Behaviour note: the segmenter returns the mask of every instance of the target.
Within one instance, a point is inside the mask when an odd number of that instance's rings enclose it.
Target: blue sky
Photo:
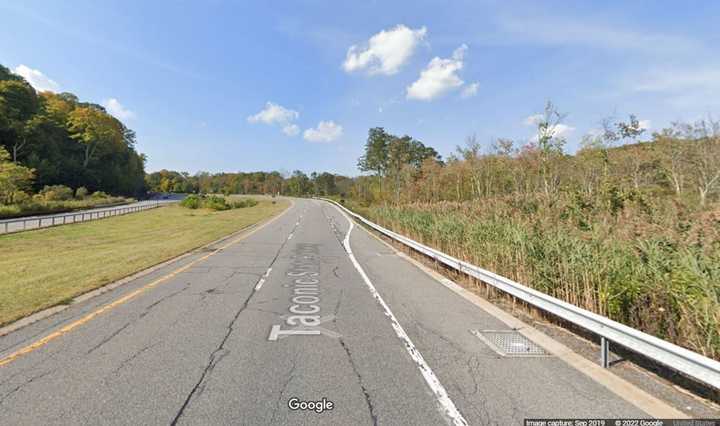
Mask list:
[[[0,63],[29,76],[36,86],[75,93],[82,99],[104,104],[138,134],[138,149],[148,155],[148,171],[165,168],[190,171],[315,170],[357,175],[356,164],[370,127],[382,126],[392,133],[412,135],[447,156],[473,132],[487,146],[498,136],[528,141],[534,130],[524,123],[550,99],[567,115],[564,131],[571,151],[577,147],[581,136],[598,128],[604,116],[636,114],[652,132],[676,120],[694,120],[718,111],[720,104],[720,31],[717,26],[720,2],[630,1],[585,2],[423,1],[394,2],[286,1],[31,1],[0,0]]]

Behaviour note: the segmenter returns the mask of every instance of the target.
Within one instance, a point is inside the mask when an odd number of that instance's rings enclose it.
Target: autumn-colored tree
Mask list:
[[[122,144],[124,140],[124,136],[122,124],[118,120],[104,112],[92,107],[77,107],[69,115],[68,120],[70,133],[72,137],[80,142],[84,145],[84,152],[83,167],[87,168],[98,149],[107,149]]]
[[[29,188],[34,176],[33,170],[22,166],[11,161],[11,157],[5,148],[0,147],[0,204],[13,204],[18,196]]]

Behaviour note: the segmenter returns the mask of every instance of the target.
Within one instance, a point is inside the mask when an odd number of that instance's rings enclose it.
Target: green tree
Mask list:
[[[384,176],[388,167],[388,146],[394,137],[388,133],[381,127],[376,127],[369,130],[367,141],[365,147],[365,152],[358,162],[358,167],[361,172],[373,172],[379,176]]]
[[[118,120],[106,113],[93,107],[78,107],[69,114],[69,128],[72,137],[84,145],[84,152],[83,167],[86,168],[98,149],[109,148],[122,144],[126,137],[123,126]]]
[[[27,137],[30,132],[33,125],[31,121],[33,117],[38,111],[38,99],[34,90],[30,85],[23,81],[17,80],[5,80],[0,82],[0,134],[3,135],[3,145],[12,151],[12,158],[14,162],[18,162],[18,157],[22,149],[27,143]]]
[[[18,193],[28,189],[34,176],[33,170],[10,161],[10,155],[5,148],[0,147],[0,204],[10,204],[14,203]]]

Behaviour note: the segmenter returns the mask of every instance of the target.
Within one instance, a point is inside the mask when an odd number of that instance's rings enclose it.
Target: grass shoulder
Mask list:
[[[173,206],[97,221],[0,236],[0,325],[4,325],[43,309],[60,304],[74,297],[196,248],[282,212],[290,204],[284,200],[261,200],[252,207],[219,211],[201,208],[194,210]]]

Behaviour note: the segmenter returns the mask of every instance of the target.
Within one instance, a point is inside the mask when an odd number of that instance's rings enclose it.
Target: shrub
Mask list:
[[[256,200],[248,198],[249,199],[242,199],[238,201],[233,202],[232,204],[232,208],[241,208],[252,207],[258,204]]]
[[[20,205],[28,203],[32,198],[29,194],[23,191],[15,191],[12,195],[12,203]]]
[[[88,196],[88,192],[87,188],[83,187],[80,187],[76,189],[75,196],[76,199],[83,199]]]
[[[45,201],[64,201],[73,199],[74,194],[72,189],[66,186],[62,185],[54,185],[50,186],[45,186],[39,193]]]
[[[237,208],[253,207],[259,203],[255,200],[249,198],[236,201],[232,201],[222,196],[212,195],[197,195],[193,194],[186,197],[180,204],[181,206],[192,209],[204,208],[218,211],[222,211]]]
[[[202,202],[202,200],[200,196],[193,194],[194,195],[190,195],[181,201],[180,205],[187,208],[193,209],[197,209],[201,206]]]
[[[95,191],[91,196],[91,198],[96,199],[103,199],[111,197],[106,193],[102,191]]]
[[[227,204],[225,198],[218,196],[213,195],[207,197],[203,203],[205,208],[207,208],[218,211],[228,210],[233,207]]]

